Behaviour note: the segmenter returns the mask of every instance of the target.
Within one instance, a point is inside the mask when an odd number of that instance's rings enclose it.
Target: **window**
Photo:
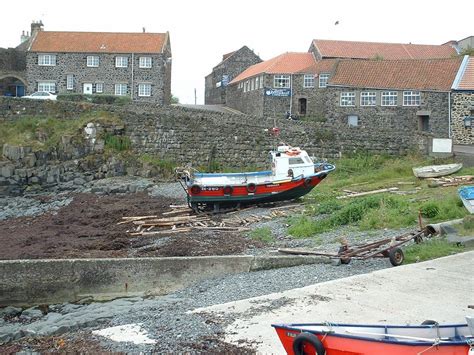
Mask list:
[[[125,68],[128,67],[128,57],[121,56],[117,56],[115,62],[115,67]]]
[[[127,95],[127,84],[115,84],[115,95],[117,95],[122,96]]]
[[[67,75],[66,78],[66,89],[69,90],[73,90],[74,88],[74,75]]]
[[[96,83],[96,93],[103,93],[103,83]]]
[[[303,159],[298,157],[299,158],[291,158],[287,159],[289,160],[289,165],[304,164],[304,163]]]
[[[353,92],[341,92],[340,99],[340,106],[355,106],[355,93]]]
[[[253,79],[251,79],[251,89],[249,89],[253,91],[255,88],[254,83],[255,85],[255,80]]]
[[[99,56],[87,56],[87,67],[98,67],[99,65]]]
[[[397,106],[397,97],[398,93],[395,91],[383,91],[381,95],[381,105],[384,106]]]
[[[151,96],[151,84],[139,84],[138,87],[138,95],[142,97],[147,97]]]
[[[403,106],[419,106],[420,104],[420,92],[416,91],[404,91],[403,94]]]
[[[348,125],[352,127],[354,127],[358,126],[358,116],[356,115],[349,115],[348,118]]]
[[[323,88],[327,87],[327,83],[329,78],[329,74],[327,73],[321,73],[319,76],[319,88]]]
[[[42,54],[38,55],[38,65],[43,66],[55,66],[56,64],[56,55],[48,54]]]
[[[55,82],[38,82],[38,91],[41,92],[49,92],[53,93],[56,91],[56,87]]]
[[[263,74],[260,78],[260,88],[263,88],[264,86],[264,78]]]
[[[361,92],[360,102],[361,106],[376,106],[376,92]]]
[[[139,68],[152,68],[152,58],[150,57],[140,57],[139,60]]]
[[[259,87],[259,77],[256,77],[255,80],[255,89],[258,89]]]
[[[274,78],[274,88],[290,88],[290,76],[288,75],[275,75]]]
[[[430,130],[430,117],[427,115],[421,115],[423,116],[418,116],[419,124],[418,122],[419,129],[420,131],[429,132]]]
[[[304,88],[313,88],[314,86],[314,75],[310,74],[305,74],[304,76],[304,80],[303,84]]]

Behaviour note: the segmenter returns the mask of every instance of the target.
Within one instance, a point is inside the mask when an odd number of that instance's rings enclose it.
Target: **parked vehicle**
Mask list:
[[[459,324],[441,325],[434,321],[426,321],[417,326],[397,325],[370,325],[321,323],[309,324],[272,324],[276,331],[287,353],[298,355],[304,354],[331,355],[341,354],[366,355],[382,354],[387,355],[409,355],[424,354],[451,355],[466,355],[471,353],[474,342],[472,318],[466,317],[468,324]]]
[[[57,95],[47,92],[35,92],[30,95],[22,96],[22,98],[32,99],[43,100],[57,100]]]
[[[270,153],[272,169],[267,171],[246,172],[240,173],[202,173],[188,169],[177,169],[178,178],[187,194],[188,204],[193,210],[197,211],[213,207],[216,212],[223,206],[262,203],[293,199],[307,194],[328,175],[328,173],[334,170],[335,166],[326,162],[314,163],[306,151],[299,148],[283,145]]]

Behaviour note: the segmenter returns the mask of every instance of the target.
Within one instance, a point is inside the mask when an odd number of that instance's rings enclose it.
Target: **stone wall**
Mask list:
[[[474,127],[465,127],[464,122],[464,117],[469,116],[474,117],[474,91],[460,92],[462,91],[452,93],[451,98],[452,112],[451,121],[453,144],[474,144]]]
[[[130,138],[133,152],[137,154],[148,154],[177,165],[191,165],[206,171],[211,167],[223,167],[237,169],[248,167],[268,168],[268,151],[281,142],[306,149],[310,154],[322,159],[332,160],[346,153],[360,150],[374,153],[399,154],[411,150],[426,149],[430,134],[419,134],[415,124],[407,119],[404,125],[400,125],[399,113],[396,108],[392,114],[382,113],[380,117],[360,113],[361,123],[358,127],[348,127],[345,116],[347,112],[340,110],[329,115],[327,122],[301,121],[289,121],[283,118],[246,116],[151,104],[133,103],[126,106],[112,106],[65,102],[44,102],[24,99],[0,98],[0,120],[14,120],[23,116],[40,114],[65,119],[76,119],[81,113],[103,110],[116,114],[124,123],[124,127],[110,127],[112,134],[124,134]],[[103,145],[93,144],[86,140],[72,141],[66,138],[51,152],[34,152],[24,147],[5,147],[3,160],[0,164],[0,184],[45,184],[127,174],[144,175],[142,170],[114,157],[107,157],[102,154]],[[268,132],[275,125],[281,129],[281,135],[276,138]]]
[[[115,61],[117,54],[93,54],[99,56],[99,67],[86,67],[88,53],[56,53],[56,66],[38,66],[38,53],[28,52],[26,65],[27,69],[28,93],[37,91],[39,81],[51,81],[56,83],[56,93],[83,93],[83,84],[88,83],[93,84],[93,93],[96,93],[96,83],[103,83],[103,94],[115,95],[115,84],[127,84],[127,95],[132,96],[135,101],[163,104],[170,104],[171,68],[171,63],[166,60],[171,57],[169,53],[159,54],[134,55],[126,54],[119,55],[128,57],[128,68],[115,68]],[[141,83],[151,84],[151,97],[139,97],[138,92],[138,86]],[[139,68],[139,59],[142,56],[152,57],[152,68]],[[74,75],[74,86],[72,90],[67,90],[66,83],[67,75]]]

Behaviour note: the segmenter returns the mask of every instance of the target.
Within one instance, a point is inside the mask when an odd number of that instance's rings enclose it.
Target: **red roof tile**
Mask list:
[[[406,89],[436,91],[450,91],[458,70],[463,59],[458,57],[449,59],[417,60],[341,60],[336,66],[335,73],[329,80],[328,85],[363,88],[392,89]]]
[[[285,74],[308,73],[316,73],[317,68],[315,59],[311,53],[285,53],[268,60],[251,66],[231,81],[232,84],[251,77],[265,73],[268,74]]]
[[[319,51],[323,58],[342,58],[365,59],[374,59],[380,57],[386,60],[409,59],[421,59],[444,58],[450,58],[457,54],[456,50],[448,44],[442,45],[425,45],[411,44],[389,43],[365,42],[327,40],[314,39],[313,44]]]
[[[117,33],[95,32],[67,32],[39,31],[29,50],[37,52],[53,52],[100,53],[161,53],[167,41],[168,33]]]
[[[458,90],[474,90],[474,56],[469,56],[468,61],[461,78],[456,88]]]

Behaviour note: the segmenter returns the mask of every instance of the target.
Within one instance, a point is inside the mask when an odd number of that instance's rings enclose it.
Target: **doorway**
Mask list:
[[[418,127],[420,131],[425,132],[429,132],[430,130],[430,119],[429,121],[430,116],[428,115],[419,115],[418,118]]]
[[[84,83],[83,86],[83,93],[86,94],[92,94],[92,90],[93,84],[91,83]]]
[[[298,101],[299,111],[299,115],[306,115],[307,111],[307,99],[305,98],[300,98]]]

